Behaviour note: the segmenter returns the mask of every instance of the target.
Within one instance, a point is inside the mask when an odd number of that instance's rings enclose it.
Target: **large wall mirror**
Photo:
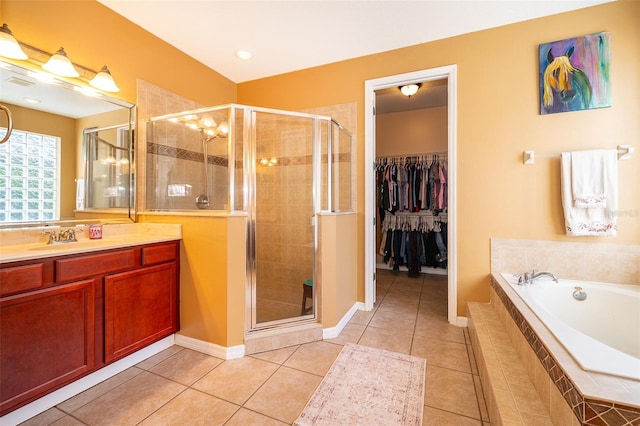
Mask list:
[[[8,142],[0,145],[0,228],[88,220],[131,221],[134,217],[134,138],[135,106],[47,74],[46,79],[31,70],[0,60],[0,103],[11,111],[13,129]],[[0,138],[7,132],[8,122],[4,115],[0,119]]]

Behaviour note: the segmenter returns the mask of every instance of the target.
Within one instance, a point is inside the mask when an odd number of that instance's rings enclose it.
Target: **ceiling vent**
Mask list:
[[[22,86],[31,86],[35,84],[34,82],[27,80],[15,77],[11,77],[6,80],[7,82]]]

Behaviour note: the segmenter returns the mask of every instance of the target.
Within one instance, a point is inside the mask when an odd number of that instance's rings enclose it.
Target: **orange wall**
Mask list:
[[[522,166],[522,150],[533,149],[541,153],[558,153],[562,150],[613,148],[619,144],[638,144],[640,137],[639,79],[640,47],[640,2],[619,1],[603,5],[423,44],[240,84],[237,89],[240,103],[295,110],[316,106],[358,101],[357,157],[360,161],[357,168],[358,252],[359,287],[364,285],[364,80],[454,64],[458,66],[458,172],[456,177],[458,192],[458,315],[464,315],[466,301],[487,301],[489,296],[490,237],[640,244],[640,155],[636,154],[628,161],[620,161],[620,209],[628,215],[619,218],[619,235],[614,238],[587,237],[570,239],[564,233],[560,196],[559,159],[539,159],[534,166]],[[541,116],[538,111],[537,47],[541,43],[593,33],[608,30],[611,34],[611,72],[613,104],[610,108]]]
[[[446,152],[448,148],[447,141],[447,106],[376,115],[376,157],[396,156],[434,152]]]

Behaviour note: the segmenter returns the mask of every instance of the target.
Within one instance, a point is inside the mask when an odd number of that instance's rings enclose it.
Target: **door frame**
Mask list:
[[[374,169],[375,163],[375,91],[392,87],[433,80],[448,79],[448,112],[447,116],[448,140],[448,264],[447,272],[448,280],[448,322],[455,325],[466,326],[466,318],[457,316],[457,181],[457,64],[446,66],[373,79],[365,81],[365,128],[364,142],[365,182],[365,310],[372,310],[374,305],[376,292],[375,277],[376,268],[375,225],[376,210],[375,181]]]

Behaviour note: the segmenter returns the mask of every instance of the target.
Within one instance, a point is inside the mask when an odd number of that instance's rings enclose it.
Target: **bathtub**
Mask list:
[[[561,280],[557,283],[545,277],[536,280],[533,284],[517,285],[518,276],[502,273],[503,277],[584,370],[637,380],[640,380],[640,286],[611,284],[566,280]],[[578,286],[587,294],[586,300],[581,301],[574,299],[573,294]]]

